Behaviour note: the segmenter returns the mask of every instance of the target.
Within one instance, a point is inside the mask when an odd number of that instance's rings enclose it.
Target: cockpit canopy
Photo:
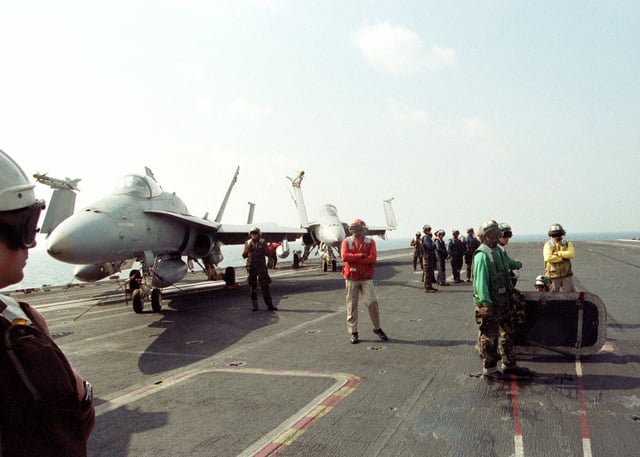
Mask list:
[[[334,205],[330,204],[325,204],[320,208],[319,213],[318,212],[320,218],[322,218],[328,216],[333,216],[337,217],[337,209]]]
[[[140,198],[148,198],[155,197],[161,194],[162,190],[154,180],[147,176],[131,174],[120,178],[116,185],[115,193]]]

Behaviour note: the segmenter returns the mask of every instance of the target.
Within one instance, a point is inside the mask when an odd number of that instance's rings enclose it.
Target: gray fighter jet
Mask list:
[[[131,267],[135,261],[141,262],[141,271],[133,270],[130,279],[132,286],[131,296],[134,311],[142,312],[145,299],[150,296],[152,309],[157,312],[161,307],[161,288],[169,286],[182,279],[186,275],[188,268],[183,258],[201,260],[207,268],[216,267],[223,259],[222,249],[223,244],[244,244],[253,225],[237,225],[221,224],[221,218],[230,193],[239,173],[237,169],[215,221],[191,215],[182,200],[174,193],[163,191],[148,168],[146,175],[131,174],[123,177],[114,193],[71,215],[47,231],[47,252],[55,259],[80,266],[75,271],[75,277],[82,281],[95,281]],[[281,242],[284,246],[305,234],[306,229],[281,227],[276,224],[259,225],[264,239],[270,242]],[[235,283],[235,272],[227,270],[225,281],[232,275]],[[63,219],[63,215],[57,214],[55,220]],[[56,208],[50,206],[48,210],[56,212]]]
[[[349,224],[340,220],[335,206],[331,204],[326,204],[321,207],[316,221],[309,222],[301,188],[301,183],[304,176],[304,171],[300,171],[296,178],[287,177],[291,182],[293,192],[292,197],[298,211],[301,227],[306,229],[306,233],[302,238],[305,248],[302,260],[308,259],[312,249],[317,248],[317,255],[321,258],[323,271],[327,272],[329,263],[333,271],[337,270],[336,258],[339,254],[341,243],[349,233]],[[394,198],[383,200],[383,203],[387,225],[386,227],[367,227],[367,235],[377,235],[386,239],[386,232],[398,228],[391,202]]]

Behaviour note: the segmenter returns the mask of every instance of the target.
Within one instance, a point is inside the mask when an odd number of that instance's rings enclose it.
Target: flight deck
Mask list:
[[[242,267],[237,269],[239,289],[226,291],[223,282],[205,282],[203,273],[188,274],[185,281],[163,291],[162,311],[136,314],[125,300],[122,281],[105,281],[80,287],[52,287],[48,291],[13,295],[36,306],[45,315],[55,339],[69,357],[74,367],[94,385],[97,422],[89,443],[89,456],[325,456],[633,456],[640,453],[640,318],[639,297],[640,242],[574,242],[576,254],[573,264],[577,289],[598,295],[607,308],[606,340],[600,350],[591,355],[536,354],[523,356],[519,362],[537,373],[528,380],[488,381],[481,377],[470,283],[452,284],[431,295],[423,292],[420,271],[413,272],[411,250],[380,251],[374,280],[379,301],[382,327],[390,338],[382,342],[372,332],[365,304],[360,304],[360,344],[350,345],[346,327],[344,282],[339,272],[323,272],[319,261],[307,261],[301,269],[292,269],[290,261],[280,260],[270,289],[279,312],[267,312],[260,296],[260,311],[253,313]],[[542,242],[510,243],[509,255],[524,262],[517,288],[532,291],[534,278],[542,272]]]

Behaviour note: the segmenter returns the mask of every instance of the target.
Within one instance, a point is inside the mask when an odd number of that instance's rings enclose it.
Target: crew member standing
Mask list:
[[[475,253],[473,259],[473,284],[475,312],[475,319],[479,329],[479,346],[480,356],[483,362],[483,376],[500,379],[505,375],[531,375],[530,371],[523,367],[518,367],[513,349],[513,332],[511,328],[512,323],[509,311],[509,305],[511,298],[511,279],[509,273],[509,268],[502,250],[498,246],[498,241],[501,235],[497,222],[490,220],[484,223],[479,232],[480,239],[482,243]],[[502,359],[501,371],[496,364]]]
[[[416,232],[415,238],[410,241],[410,246],[414,248],[413,259],[413,268],[415,272],[417,269],[417,265],[422,263],[422,249],[421,236],[420,232]]]
[[[574,248],[572,242],[562,239],[566,233],[562,226],[556,223],[549,227],[548,235],[551,239],[546,242],[543,249],[545,272],[546,276],[550,278],[551,281],[550,292],[574,292],[576,289],[574,284],[571,259],[574,258]]]
[[[459,231],[455,229],[452,233],[453,238],[450,239],[448,245],[448,253],[451,259],[450,261],[452,270],[452,274],[454,279],[454,283],[461,283],[460,271],[462,267],[463,263],[463,259],[465,251],[465,246],[463,241],[459,237]]]
[[[517,260],[513,260],[508,254],[506,248],[513,235],[512,227],[506,223],[500,223],[498,227],[501,232],[498,242],[498,246],[502,251],[511,281],[509,283],[511,300],[508,307],[508,311],[511,321],[511,326],[506,326],[512,332],[511,339],[515,342],[524,342],[526,318],[526,301],[524,297],[515,287],[523,264]]]
[[[0,295],[0,423],[0,455],[13,457],[46,456],[85,457],[87,442],[95,421],[92,387],[77,374],[51,336],[43,316],[28,304],[18,302],[8,296]],[[36,246],[37,223],[45,201],[35,199],[34,188],[23,171],[8,155],[0,150],[0,290],[23,280],[23,269],[29,256],[28,250]]]
[[[424,234],[421,239],[423,252],[422,262],[423,276],[423,284],[425,292],[430,293],[434,293],[438,290],[432,286],[436,281],[434,274],[436,263],[435,247],[432,238],[431,226],[427,225],[423,225],[423,232]]]
[[[435,250],[437,258],[437,264],[438,272],[437,281],[438,285],[443,286],[449,286],[449,283],[446,282],[446,261],[448,257],[447,247],[444,240],[445,232],[444,230],[438,230],[435,235],[436,235],[436,239],[434,240]]]
[[[263,299],[269,310],[275,311],[278,309],[273,305],[270,290],[270,284],[271,280],[269,276],[266,262],[266,258],[269,254],[267,244],[265,240],[261,238],[261,232],[259,228],[255,227],[249,233],[250,239],[245,242],[242,257],[247,259],[246,267],[248,272],[248,281],[250,288],[250,295],[252,303],[252,311],[258,311],[258,305],[257,288],[259,284],[262,291]]]
[[[472,275],[472,261],[473,255],[475,251],[480,245],[480,241],[475,237],[473,228],[467,228],[467,236],[464,241],[465,247],[465,253],[464,258],[466,266],[466,282],[470,282]]]
[[[377,258],[376,242],[371,238],[366,236],[366,224],[360,219],[355,219],[349,227],[351,235],[342,241],[340,253],[344,263],[342,275],[345,279],[346,291],[347,329],[350,335],[351,344],[358,344],[360,340],[357,326],[358,322],[358,304],[361,296],[368,309],[374,332],[382,340],[388,340],[387,336],[380,326],[379,307],[372,279]]]
[[[276,269],[277,267],[277,260],[278,262],[277,251],[278,247],[280,247],[281,243],[276,242],[272,242],[267,244],[269,254],[268,259],[268,269]]]

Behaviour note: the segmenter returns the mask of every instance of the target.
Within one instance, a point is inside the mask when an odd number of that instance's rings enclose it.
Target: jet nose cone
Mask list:
[[[324,230],[323,237],[326,241],[324,241],[328,244],[336,244],[341,242],[345,237],[345,233],[343,227],[337,225],[333,225],[328,227]]]
[[[61,261],[65,261],[67,256],[66,254],[73,250],[73,243],[71,239],[63,234],[60,234],[56,231],[52,232],[47,240],[47,253],[54,258]]]
[[[113,247],[112,241],[117,235],[118,231],[110,217],[104,214],[92,212],[76,213],[64,221],[57,227],[53,231],[47,239],[47,251],[50,256],[61,261],[74,264],[80,264],[99,263],[105,259],[106,250]]]

